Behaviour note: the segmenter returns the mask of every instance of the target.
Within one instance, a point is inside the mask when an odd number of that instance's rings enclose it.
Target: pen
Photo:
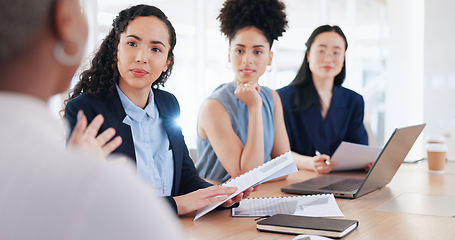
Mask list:
[[[317,150],[315,150],[315,154],[316,156],[320,156],[322,154]],[[331,165],[331,162],[329,160],[325,160],[325,164],[327,165]]]

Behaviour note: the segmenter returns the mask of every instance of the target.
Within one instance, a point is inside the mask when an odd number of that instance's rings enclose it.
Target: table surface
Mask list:
[[[362,196],[357,199],[346,199],[336,198],[337,203],[347,219],[359,220],[359,227],[342,239],[455,239],[455,217],[447,217],[398,212],[381,211],[376,208],[405,193],[420,194],[455,196],[455,162],[449,161],[443,174],[435,174],[428,171],[427,162],[411,163],[404,163],[389,184],[380,189]],[[231,217],[231,210],[215,210],[194,221],[195,213],[180,216],[180,221],[183,226],[188,239],[292,239],[295,235],[261,232],[256,229],[255,218]],[[260,186],[258,191],[254,192],[250,197],[264,197],[293,196],[280,191],[281,187],[320,175],[314,172],[300,171],[290,175],[284,180],[265,183]],[[340,175],[363,175],[363,173],[330,173]]]

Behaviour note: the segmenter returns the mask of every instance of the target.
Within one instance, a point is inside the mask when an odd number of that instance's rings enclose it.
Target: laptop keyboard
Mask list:
[[[360,179],[347,179],[337,182],[331,184],[321,188],[320,189],[324,190],[328,190],[347,191],[353,191],[359,188],[363,181]]]

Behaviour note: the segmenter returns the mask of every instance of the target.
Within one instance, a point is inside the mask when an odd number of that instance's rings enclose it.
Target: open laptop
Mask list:
[[[281,188],[282,192],[294,194],[310,194],[333,193],[335,197],[350,198],[355,198],[378,189],[384,186],[390,182],[407,155],[411,148],[422,131],[426,124],[421,124],[413,126],[395,129],[391,136],[368,173],[365,178],[354,178],[343,176],[337,176],[325,175],[294,184]]]

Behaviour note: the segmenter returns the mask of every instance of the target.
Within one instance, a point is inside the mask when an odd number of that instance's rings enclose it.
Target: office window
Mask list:
[[[273,46],[274,56],[271,73],[267,72],[260,78],[260,84],[275,89],[285,86],[293,79],[303,59],[305,48],[304,44],[313,30],[321,24],[340,25],[347,37],[349,45],[346,57],[347,65],[347,76],[344,86],[362,94],[366,103],[365,117],[375,136],[378,144],[382,146],[384,139],[384,84],[387,50],[386,1],[380,0],[284,0],[287,7],[289,29]],[[138,1],[108,0],[81,0],[88,19],[90,31],[87,52],[87,56],[98,48],[101,41],[107,34],[116,15],[123,9],[136,4],[145,3],[159,7],[169,18],[177,31],[177,44],[175,50],[175,63],[172,75],[163,89],[172,93],[178,98],[181,108],[181,124],[188,146],[194,149],[196,145],[196,128],[198,111],[201,103],[219,84],[233,80],[234,75],[227,62],[228,42],[219,31],[219,23],[216,18],[224,0],[160,0]],[[77,83],[77,76],[75,76],[72,84]],[[81,66],[81,70],[85,68],[86,64]]]

